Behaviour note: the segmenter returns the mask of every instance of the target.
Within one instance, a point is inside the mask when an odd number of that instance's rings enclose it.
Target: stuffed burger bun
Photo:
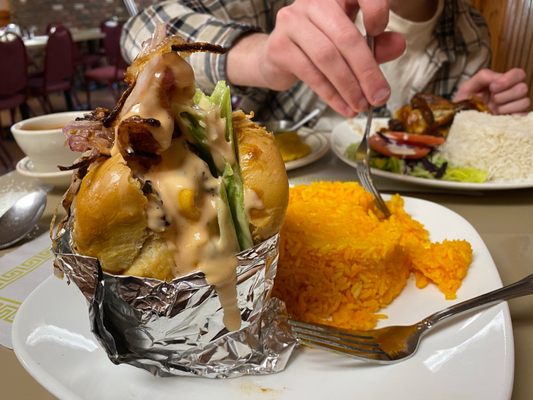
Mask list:
[[[128,87],[113,110],[98,109],[64,128],[70,148],[84,153],[73,167],[77,171],[64,200],[69,213],[73,247],[76,253],[97,258],[103,270],[108,273],[169,280],[197,271],[204,272],[207,281],[216,287],[224,312],[224,323],[230,331],[240,327],[240,317],[236,302],[236,254],[277,233],[281,227],[288,201],[288,182],[284,164],[272,135],[241,111],[232,112],[230,90],[224,82],[219,82],[210,96],[196,89],[193,70],[183,57],[190,51],[223,51],[219,47],[203,43],[186,43],[177,37],[165,38],[156,34],[148,45],[129,68],[125,77]]]

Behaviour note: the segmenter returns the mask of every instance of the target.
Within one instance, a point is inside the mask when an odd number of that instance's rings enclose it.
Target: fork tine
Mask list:
[[[348,337],[341,337],[330,334],[321,333],[316,331],[305,330],[300,328],[295,328],[293,331],[299,339],[303,339],[309,341],[314,341],[321,343],[342,347],[348,349],[356,350],[362,353],[372,354],[377,353],[383,353],[382,349],[379,346],[379,344],[372,342],[367,342]]]
[[[377,190],[372,181],[368,168],[364,167],[357,169],[360,182],[364,188],[368,191],[373,195],[379,209],[384,213],[386,217],[390,216],[390,212],[380,193]]]
[[[378,343],[376,343],[372,334],[364,331],[355,331],[339,328],[335,328],[325,325],[313,323],[308,323],[301,321],[289,319],[289,323],[300,343],[314,347],[322,348],[339,353],[346,354],[353,357],[362,359],[378,361],[391,361],[390,357],[380,348]]]
[[[373,106],[369,106],[367,113],[367,118],[363,137],[355,153],[357,172],[361,185],[369,192],[373,195],[376,204],[387,219],[391,215],[390,211],[374,184],[370,174],[369,157],[369,152],[368,139],[372,123]],[[367,39],[368,46],[374,54],[374,38],[368,34]]]
[[[338,337],[347,337],[355,339],[364,340],[373,340],[373,335],[366,333],[368,332],[347,330],[340,328],[335,328],[325,325],[314,323],[309,323],[297,320],[289,319],[289,323],[292,328],[296,329],[300,328],[314,332],[320,332],[329,335],[335,335]]]
[[[366,351],[339,343],[334,342],[322,339],[299,337],[298,338],[301,343],[312,347],[321,348],[341,354],[350,356],[355,358],[367,360],[380,361],[391,361],[387,354],[381,351]]]
[[[350,331],[339,328],[333,328],[323,325],[306,323],[301,321],[289,320],[289,323],[300,342],[315,347],[321,347],[338,352],[344,353],[354,357],[364,358],[385,361],[390,359],[387,354],[383,351],[375,341],[372,335],[365,332]]]
[[[325,344],[333,345],[349,349],[356,349],[361,352],[370,354],[379,353],[383,353],[378,344],[373,342],[367,342],[355,339],[348,336],[337,336],[316,331],[307,330],[299,328],[295,328],[293,331],[299,339],[310,340]]]

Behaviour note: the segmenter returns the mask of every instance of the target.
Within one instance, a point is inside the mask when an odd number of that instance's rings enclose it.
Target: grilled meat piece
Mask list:
[[[491,112],[488,107],[480,98],[473,98],[455,103],[448,100],[440,96],[426,93],[419,93],[414,96],[409,104],[405,105],[395,112],[394,119],[389,122],[389,126],[391,130],[401,130],[410,133],[436,135],[446,137],[449,129],[457,112],[464,110],[473,109],[484,112]]]

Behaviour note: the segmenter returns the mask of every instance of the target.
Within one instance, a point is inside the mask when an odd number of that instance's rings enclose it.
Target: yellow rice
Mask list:
[[[428,233],[420,223],[412,219],[403,209],[403,199],[397,194],[387,203],[393,215],[388,219],[383,219],[376,208],[371,195],[355,183],[327,182],[319,182],[308,185],[300,185],[290,189],[289,206],[281,234],[279,266],[274,289],[274,295],[284,300],[291,315],[301,320],[354,329],[372,329],[383,315],[378,312],[400,294],[411,273],[415,274],[417,286],[422,287],[433,281],[448,299],[453,299],[467,271],[472,259],[472,250],[470,244],[463,240],[446,240],[441,243],[431,243]]]

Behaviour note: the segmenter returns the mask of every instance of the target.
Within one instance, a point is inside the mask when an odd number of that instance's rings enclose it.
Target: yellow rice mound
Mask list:
[[[281,231],[280,257],[273,295],[284,300],[291,315],[297,319],[353,329],[372,329],[383,315],[378,312],[390,303],[403,289],[411,273],[415,274],[417,286],[424,287],[430,282],[435,283],[448,299],[453,299],[472,260],[472,250],[470,244],[463,240],[446,240],[441,243],[431,243],[428,233],[420,223],[412,219],[403,209],[403,199],[397,194],[387,203],[393,215],[385,220],[375,206],[372,195],[363,190],[357,183],[345,182],[317,182],[312,184],[296,186],[290,189],[289,204],[285,221]]]

